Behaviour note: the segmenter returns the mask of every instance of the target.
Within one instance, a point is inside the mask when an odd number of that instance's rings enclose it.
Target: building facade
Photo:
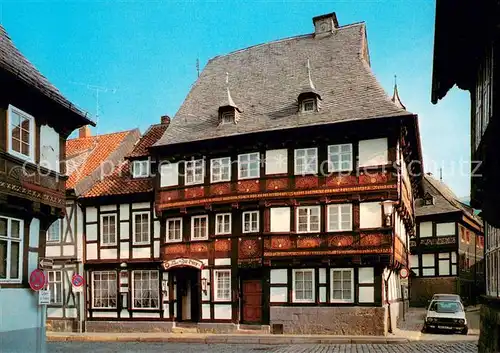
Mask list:
[[[48,273],[48,281],[51,292],[51,303],[47,308],[47,329],[54,331],[82,331],[85,318],[84,293],[75,291],[71,281],[74,274],[84,274],[83,263],[83,245],[84,226],[83,211],[78,202],[78,197],[86,192],[98,181],[112,172],[123,160],[125,155],[131,152],[140,136],[139,129],[108,134],[92,136],[88,127],[82,127],[77,138],[69,139],[66,143],[66,166],[68,179],[66,183],[66,204],[64,217],[55,221],[50,227],[47,232],[45,256],[53,260],[54,264],[52,269]]]
[[[479,296],[485,294],[484,249],[484,234],[481,220],[476,216],[471,208],[460,202],[450,189],[441,181],[436,179],[428,173],[423,179],[424,197],[416,201],[416,218],[417,228],[416,237],[410,241],[410,249],[411,253],[410,262],[412,273],[410,296],[412,305],[421,306],[426,306],[435,293],[446,293],[459,294],[467,304],[475,304]]]
[[[471,96],[471,206],[481,210],[485,226],[485,239],[486,294],[483,298],[481,329],[481,336],[479,342],[479,353],[500,351],[500,291],[498,287],[500,280],[500,248],[497,241],[500,222],[498,201],[500,197],[500,189],[497,182],[500,176],[500,158],[497,152],[500,146],[497,137],[500,130],[498,101],[500,96],[498,68],[500,53],[499,41],[500,37],[500,4],[495,0],[489,0],[474,4],[464,1],[437,0],[433,71],[432,101],[435,105],[438,100],[443,98],[455,84],[461,89],[469,91]],[[456,23],[466,23],[469,25],[460,27]]]
[[[55,87],[51,85],[17,49],[2,26],[0,26],[0,105],[0,313],[0,339],[2,350],[13,352],[45,351],[45,325],[42,311],[46,306],[38,306],[38,295],[28,284],[30,273],[39,266],[39,256],[43,256],[45,247],[45,234],[53,222],[63,217],[65,209],[65,166],[62,162],[65,158],[65,141],[73,130],[92,122],[78,109],[67,100],[62,95]]]
[[[167,324],[160,322],[164,317],[164,306],[159,292],[164,282],[161,270],[160,248],[161,242],[160,222],[155,212],[153,186],[156,166],[150,160],[148,148],[162,136],[170,121],[168,117],[163,117],[161,123],[151,126],[137,142],[121,164],[109,175],[98,181],[77,199],[83,210],[83,226],[85,237],[83,253],[86,283],[85,302],[86,330],[90,332],[126,331],[158,331]]]
[[[335,14],[314,17],[314,33],[259,45],[211,59],[162,137],[150,150],[159,168],[155,191],[155,207],[160,223],[161,249],[159,253],[163,318],[174,326],[193,325],[198,331],[213,330],[233,331],[248,326],[276,332],[383,335],[396,326],[407,300],[407,288],[401,286],[399,271],[408,265],[409,236],[415,233],[414,198],[421,194],[421,162],[421,154],[417,117],[403,108],[396,91],[392,101],[371,74],[365,24],[339,26]]]

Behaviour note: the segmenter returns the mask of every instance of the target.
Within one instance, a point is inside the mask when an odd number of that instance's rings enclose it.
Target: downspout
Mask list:
[[[389,274],[385,280],[385,289],[386,293],[385,297],[388,310],[389,325],[390,329],[388,329],[388,332],[393,333],[392,323],[391,318],[391,310],[389,298],[389,281],[392,275],[393,270],[394,266],[394,259],[395,245],[394,226],[393,228],[394,220],[394,213],[395,211],[394,208],[391,217],[391,231],[392,251],[391,258],[389,266],[389,270],[390,270]]]

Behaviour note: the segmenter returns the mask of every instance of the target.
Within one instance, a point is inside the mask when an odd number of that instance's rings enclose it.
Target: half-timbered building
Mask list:
[[[163,303],[163,319],[173,322],[173,326],[193,325],[199,330],[232,330],[254,327],[285,333],[384,334],[402,318],[405,288],[400,285],[400,269],[407,266],[409,237],[415,230],[413,199],[421,193],[421,156],[417,116],[404,109],[396,90],[391,101],[371,72],[365,23],[340,26],[334,13],[313,18],[314,32],[258,45],[214,58],[209,61],[163,136],[151,149],[159,165],[155,206],[159,216],[162,240],[160,255],[164,284],[160,299]]]
[[[83,206],[85,239],[84,246],[84,263],[87,286],[86,295],[86,331],[135,330],[147,330],[140,325],[145,321],[159,320],[165,317],[160,289],[163,283],[160,255],[160,222],[154,209],[153,177],[156,165],[150,161],[148,148],[162,136],[169,124],[169,116],[164,116],[159,124],[152,125],[137,142],[124,161],[111,174],[96,183],[80,197],[79,201]],[[149,328],[158,330],[162,324],[157,323]]]
[[[500,189],[498,182],[500,175],[500,156],[498,152],[500,145],[498,137],[500,130],[500,84],[500,58],[500,3],[496,0],[487,0],[473,3],[468,1],[438,0],[436,4],[436,13],[432,89],[432,102],[435,104],[446,96],[447,92],[454,86],[469,91],[471,104],[471,206],[481,210],[485,226],[485,237],[486,295],[481,298],[483,302],[481,315],[482,319],[479,353],[496,352],[500,350],[500,211],[499,203]],[[467,23],[467,26],[458,26],[459,23]]]
[[[29,274],[39,266],[39,256],[43,256],[45,247],[45,233],[52,223],[63,216],[65,209],[65,166],[63,162],[65,158],[65,142],[73,130],[88,124],[93,124],[84,113],[67,100],[16,48],[4,28],[0,25],[0,243],[0,334],[1,350],[19,352],[44,351],[44,342],[45,324],[41,322],[43,306],[38,306],[38,298],[28,284]]]
[[[66,146],[66,166],[68,179],[66,183],[66,201],[65,216],[61,219],[55,221],[47,231],[46,247],[45,256],[55,261],[53,267],[48,273],[48,285],[51,291],[51,303],[47,309],[48,330],[57,331],[83,331],[83,322],[85,318],[84,292],[75,292],[71,280],[75,273],[83,275],[83,212],[78,202],[78,197],[85,193],[97,182],[112,172],[114,168],[123,162],[124,156],[131,152],[140,136],[139,129],[92,136],[89,127],[84,127],[79,130],[78,137],[67,141]]]
[[[417,228],[416,237],[410,241],[410,265],[412,272],[412,276],[410,293],[412,305],[426,305],[435,293],[449,293],[458,294],[468,303],[474,304],[477,298],[485,292],[484,270],[484,238],[482,222],[470,207],[460,202],[453,192],[441,181],[436,179],[430,174],[426,174],[423,180],[424,196],[416,201],[416,216]]]

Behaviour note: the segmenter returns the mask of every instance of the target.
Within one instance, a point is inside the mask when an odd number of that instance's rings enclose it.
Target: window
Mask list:
[[[185,177],[186,175],[185,184],[190,185],[203,183],[204,175],[204,161],[201,159],[197,160],[185,161]]]
[[[51,225],[47,231],[47,242],[49,243],[53,243],[60,242],[60,221],[59,219],[55,221],[51,224]]]
[[[382,227],[382,208],[380,202],[361,202],[360,205],[360,228],[364,229],[377,228]]]
[[[221,115],[221,124],[227,124],[234,123],[235,121],[235,114],[234,110],[232,111],[223,112]]]
[[[359,141],[359,160],[358,162],[360,167],[364,167],[384,165],[388,163],[388,142],[387,138],[377,139],[365,140]]]
[[[132,291],[132,305],[133,309],[155,309],[159,308],[159,276],[158,271],[141,270],[137,271],[132,271],[133,290]]]
[[[223,158],[211,159],[211,182],[215,182],[230,181],[231,177],[231,161],[230,157],[225,157]]]
[[[230,234],[231,232],[231,216],[230,212],[225,214],[217,214],[216,217],[216,221],[215,234]]]
[[[214,270],[215,284],[214,290],[215,296],[215,301],[231,301],[231,270]]]
[[[92,272],[92,289],[93,308],[116,308],[117,304],[117,273],[114,271],[99,271],[95,272]]]
[[[275,150],[267,150],[265,156],[265,174],[267,175],[280,174],[284,174],[288,173],[288,153],[287,149],[279,149]]]
[[[354,302],[354,280],[353,269],[331,269],[331,302],[345,302],[350,303]]]
[[[110,215],[101,215],[101,245],[116,245],[116,236],[117,230],[116,217],[115,213]]]
[[[419,225],[419,236],[420,238],[431,237],[433,236],[433,222],[429,221],[427,222],[421,222]]]
[[[133,178],[141,178],[148,177],[149,175],[149,161],[147,160],[140,160],[138,161],[133,161],[132,168]]]
[[[208,239],[208,216],[204,215],[205,216],[193,216],[191,219],[191,240],[201,240]]]
[[[291,211],[289,207],[274,207],[270,209],[270,232],[289,232],[291,224],[290,215],[291,217]]]
[[[455,223],[453,222],[449,222],[447,223],[437,223],[436,226],[436,232],[437,236],[454,236],[455,234]]]
[[[23,243],[23,228],[24,224],[22,220],[4,217],[0,217],[0,282],[21,282],[22,276]]]
[[[10,105],[8,106],[8,152],[23,159],[32,161],[34,160],[35,128],[35,123],[34,118],[30,115]]]
[[[293,302],[315,302],[314,287],[314,269],[297,269],[293,271]]]
[[[149,212],[138,212],[133,214],[133,238],[134,244],[145,244],[149,243],[150,226],[149,217]]]
[[[314,111],[316,108],[316,100],[312,98],[308,99],[304,99],[302,102],[302,111],[305,112]]]
[[[328,232],[339,231],[347,231],[352,230],[352,204],[341,204],[337,205],[328,205]]]
[[[174,186],[178,185],[179,181],[178,174],[178,163],[170,163],[166,161],[162,162],[159,169],[160,169],[160,187],[165,187]]]
[[[328,172],[349,171],[353,169],[353,163],[352,144],[342,144],[338,145],[332,145],[328,146]]]
[[[295,149],[295,175],[313,174],[317,173],[317,148],[310,148],[306,149]]]
[[[48,288],[50,291],[50,303],[53,304],[62,304],[63,300],[62,299],[62,271],[48,271]]]
[[[251,211],[247,212],[243,212],[243,233],[247,233],[258,232],[259,230],[259,211]]]
[[[166,226],[166,235],[167,233],[166,241],[169,242],[173,242],[182,241],[182,218],[175,218],[171,219],[167,219]]]
[[[238,156],[238,178],[243,179],[258,178],[260,175],[260,163],[259,152],[244,154]]]
[[[307,206],[305,207],[297,207],[297,232],[301,233],[312,232],[320,232],[320,206]]]

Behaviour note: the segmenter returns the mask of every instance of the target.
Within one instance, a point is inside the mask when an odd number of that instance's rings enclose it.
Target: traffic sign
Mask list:
[[[40,290],[39,293],[39,305],[46,305],[50,304],[50,290]]]
[[[44,269],[52,269],[53,265],[53,259],[47,258],[40,258],[39,263],[39,268]]]
[[[73,286],[76,287],[82,287],[84,284],[84,278],[80,274],[76,273],[72,275],[72,281],[71,281]]]
[[[400,277],[401,279],[405,279],[408,278],[409,274],[408,269],[404,268],[403,267],[400,271]]]
[[[31,288],[35,291],[39,291],[40,290],[44,287],[46,283],[46,279],[45,274],[42,270],[38,269],[36,269],[31,272],[29,279],[29,284]]]

